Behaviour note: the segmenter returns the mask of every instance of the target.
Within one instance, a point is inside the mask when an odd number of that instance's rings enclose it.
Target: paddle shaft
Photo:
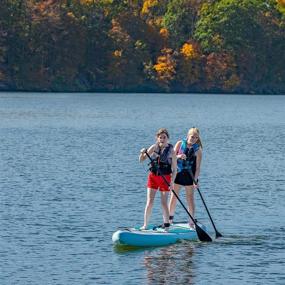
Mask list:
[[[171,188],[172,193],[173,193],[182,206],[185,210],[195,225],[197,234],[199,239],[202,241],[212,241],[211,237],[198,225],[193,217],[183,203],[175,191]],[[159,174],[167,185],[170,187],[170,183],[168,182],[163,174],[161,174],[160,170],[158,167],[158,172]],[[145,153],[151,162],[151,163],[155,162],[153,160],[148,153],[146,149]]]
[[[198,186],[196,189],[197,189],[202,201],[204,205],[208,215],[212,224],[216,234],[216,238],[221,237],[222,237],[222,233],[221,235],[217,230],[213,220],[211,216],[207,206],[200,190]],[[195,185],[198,185],[198,183],[195,179],[191,169],[190,169],[188,173],[189,173]]]

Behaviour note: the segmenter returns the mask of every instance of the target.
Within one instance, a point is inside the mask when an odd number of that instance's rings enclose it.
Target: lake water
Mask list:
[[[0,93],[0,259],[1,263],[0,284],[285,284],[285,160],[285,96],[199,95],[177,94],[66,94]],[[147,165],[138,163],[139,150],[152,144],[156,130],[161,127],[169,128],[172,143],[186,135],[188,129],[193,126],[199,127],[204,147],[200,187],[216,226],[225,237],[210,243],[184,242],[165,247],[126,251],[120,250],[112,245],[112,233],[120,226],[142,225],[146,194],[145,186],[147,173]],[[197,218],[209,228],[214,238],[214,232],[197,194]],[[151,221],[158,224],[162,222],[160,200],[157,194]],[[187,216],[182,207],[177,205],[176,220],[186,220]],[[180,198],[185,199],[183,191]]]

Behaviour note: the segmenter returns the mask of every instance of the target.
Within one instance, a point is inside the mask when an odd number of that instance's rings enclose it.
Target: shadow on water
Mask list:
[[[114,244],[113,247],[115,253],[120,254],[126,254],[134,252],[144,252],[148,251],[148,252],[152,251],[156,251],[171,247],[173,245],[155,246],[149,246],[139,247],[126,245],[118,244]],[[175,244],[178,245],[184,242],[183,241],[179,241]],[[194,243],[193,240],[192,243]],[[195,243],[197,243],[196,241]]]
[[[123,245],[119,245],[117,244],[113,246],[114,252],[118,254],[126,254],[134,252],[142,252],[146,250],[150,250],[152,249],[154,250],[158,248],[156,247],[138,247]]]
[[[215,243],[220,244],[229,245],[227,244],[236,245],[250,245],[255,246],[253,245],[271,244],[272,246],[280,244],[284,244],[285,237],[284,232],[285,232],[285,228],[281,226],[282,227],[276,227],[276,226],[271,228],[269,227],[265,227],[262,229],[263,233],[259,232],[261,231],[256,231],[256,234],[250,233],[245,234],[245,233],[239,235],[235,234],[229,234],[220,238],[214,240]],[[253,231],[254,233],[254,228]]]
[[[247,244],[247,245],[251,244],[251,245],[255,244],[259,244],[264,242],[266,240],[266,236],[262,235],[251,235],[247,236],[239,235],[229,235],[221,238],[216,239],[213,241],[217,244],[223,244],[228,245],[226,244],[238,245]]]

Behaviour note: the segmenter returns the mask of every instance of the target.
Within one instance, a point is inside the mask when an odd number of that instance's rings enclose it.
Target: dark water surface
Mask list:
[[[0,284],[285,284],[285,161],[285,96],[251,96],[151,94],[62,94],[0,93],[0,263]],[[153,143],[156,130],[161,127],[169,128],[172,143],[185,136],[188,129],[193,126],[200,127],[204,148],[200,187],[218,229],[225,237],[208,244],[197,242],[184,242],[161,248],[125,251],[113,247],[111,237],[118,226],[130,226],[142,224],[146,193],[145,188],[147,164],[138,164],[138,154],[140,149]],[[160,196],[156,196],[151,223],[161,223]],[[197,218],[212,228],[197,194]],[[176,219],[184,221],[187,217],[182,207],[177,206]]]

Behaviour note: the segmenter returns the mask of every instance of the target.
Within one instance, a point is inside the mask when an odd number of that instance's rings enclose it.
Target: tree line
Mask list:
[[[34,91],[107,92],[186,92],[209,93],[242,93],[285,94],[285,0],[61,0],[1,0],[0,7],[0,90]]]

